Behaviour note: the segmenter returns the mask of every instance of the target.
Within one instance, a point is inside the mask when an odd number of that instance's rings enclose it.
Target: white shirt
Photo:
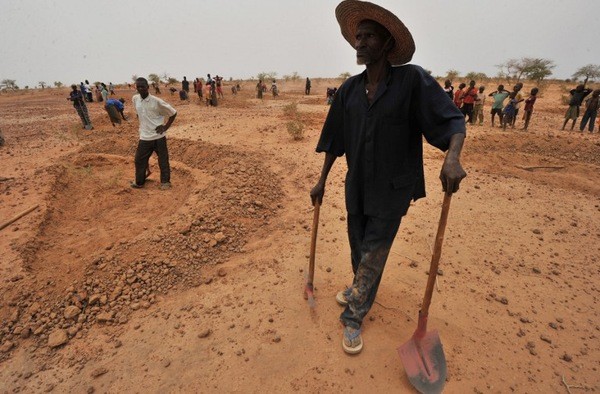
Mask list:
[[[140,140],[151,141],[165,137],[165,133],[159,134],[156,131],[156,127],[164,124],[164,117],[170,117],[176,114],[178,112],[169,104],[161,99],[149,94],[145,99],[142,99],[140,95],[138,94],[133,96],[132,101],[138,116],[139,122],[139,135]]]
[[[486,94],[484,93],[479,93],[478,91],[477,96],[477,98],[475,102],[476,105],[484,105],[486,98]]]

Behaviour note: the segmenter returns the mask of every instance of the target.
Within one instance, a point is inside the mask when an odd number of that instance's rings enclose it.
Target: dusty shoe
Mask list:
[[[336,295],[336,301],[339,305],[344,306],[345,306],[348,304],[347,297],[350,293],[351,292],[351,288],[347,288],[346,290],[338,292]]]
[[[139,185],[133,181],[133,183],[132,181],[130,185],[133,189],[134,188],[138,189],[143,188],[143,185]]]
[[[343,343],[342,341],[343,350],[348,354],[356,354],[360,353],[363,347],[363,343],[361,335],[361,329],[356,329],[346,326],[343,332]]]
[[[161,183],[160,188],[162,190],[167,190],[171,189],[171,183],[169,182],[164,182],[166,183]]]

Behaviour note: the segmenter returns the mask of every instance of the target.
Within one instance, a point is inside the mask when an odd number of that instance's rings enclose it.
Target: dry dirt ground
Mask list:
[[[84,131],[64,89],[0,95],[0,127],[8,143],[0,149],[0,219],[6,220],[38,203],[40,208],[0,231],[0,392],[399,392],[413,393],[395,349],[412,335],[424,287],[442,196],[437,177],[444,154],[429,147],[424,150],[428,197],[413,204],[403,223],[389,259],[377,301],[364,325],[365,348],[359,356],[349,357],[341,349],[340,308],[333,297],[351,281],[343,195],[344,160],[339,160],[332,170],[321,215],[317,249],[316,306],[312,311],[302,296],[308,260],[312,214],[308,193],[317,179],[324,158],[313,151],[327,110],[324,91],[339,82],[323,80],[314,82],[313,95],[304,97],[301,84],[281,83],[281,96],[255,100],[252,83],[244,84],[238,97],[228,92],[217,108],[204,107],[194,95],[189,103],[162,93],[180,112],[169,134],[173,189],[160,191],[156,158],[151,161],[153,173],[145,189],[130,189],[138,125],[129,102],[133,90],[116,92],[129,100],[125,109],[131,121],[113,128],[99,103],[88,104],[95,129]],[[555,83],[543,90],[529,131],[491,129],[486,108],[486,126],[469,126],[462,161],[469,174],[452,203],[438,282],[430,312],[429,328],[440,332],[448,364],[447,393],[567,393],[569,384],[572,392],[600,391],[599,291],[600,257],[600,135],[559,131],[565,106],[559,101],[568,85]],[[296,101],[306,138],[294,142],[285,128],[291,117],[284,107]]]

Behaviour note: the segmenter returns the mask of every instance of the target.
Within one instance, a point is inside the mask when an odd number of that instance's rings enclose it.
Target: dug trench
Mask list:
[[[2,311],[0,342],[15,345],[22,340],[41,345],[57,346],[70,338],[83,336],[94,324],[117,325],[126,323],[133,311],[148,307],[157,302],[158,296],[206,284],[224,274],[219,266],[234,254],[243,253],[249,237],[260,237],[268,232],[272,220],[277,214],[283,194],[280,180],[262,165],[257,155],[203,142],[172,139],[168,150],[178,159],[170,164],[177,181],[169,192],[158,189],[158,165],[151,165],[153,173],[143,189],[131,189],[129,185],[131,169],[131,147],[121,139],[115,138],[90,143],[77,152],[67,155],[41,172],[54,180],[46,200],[46,207],[37,235],[23,245],[20,251],[27,273],[6,288],[3,297],[9,301]],[[2,357],[7,358],[11,352],[2,352]]]

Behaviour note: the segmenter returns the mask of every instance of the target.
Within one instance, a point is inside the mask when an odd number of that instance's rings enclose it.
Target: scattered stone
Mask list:
[[[330,273],[332,270],[332,268],[331,267],[327,267],[326,270],[326,272]]]
[[[570,354],[566,353],[564,353],[560,358],[565,361],[567,362],[571,362],[572,360],[572,356]]]
[[[68,336],[66,331],[61,329],[57,329],[51,333],[50,334],[48,338],[48,343],[47,343],[50,348],[55,348],[60,346],[63,345],[69,341]]]
[[[26,327],[22,329],[20,333],[20,337],[23,339],[25,339],[29,338],[32,332],[31,328],[30,327]]]
[[[521,317],[520,320],[523,323],[531,323],[532,321],[527,317]]]
[[[6,353],[13,349],[15,345],[14,343],[10,341],[5,341],[0,347],[0,353]]]
[[[417,262],[413,260],[409,265],[409,267],[414,268],[418,267],[418,262]]]
[[[107,368],[103,367],[98,367],[100,368],[97,368],[91,372],[91,376],[92,378],[96,378],[109,372]]]
[[[508,305],[508,300],[507,298],[503,296],[504,297],[497,297],[496,300],[501,303],[505,305]]]
[[[541,274],[541,270],[539,268],[535,267],[532,269],[533,273],[540,274]]]
[[[281,341],[281,337],[278,335],[277,335],[273,338],[273,342],[276,343],[282,342]]]
[[[558,325],[554,322],[550,322],[549,325],[551,328],[556,330],[558,329]]]
[[[171,363],[172,362],[168,359],[164,359],[162,362],[162,366],[165,368],[169,367]]]
[[[214,239],[218,244],[226,239],[226,236],[221,232],[219,232],[214,235]]]
[[[111,321],[113,318],[116,312],[112,311],[110,312],[99,313],[96,318],[98,322],[102,322],[100,323]]]
[[[70,305],[66,307],[64,311],[64,317],[67,319],[73,319],[78,316],[81,312],[81,310],[77,307],[73,305]]]
[[[536,228],[537,229],[533,229],[532,232],[537,235],[540,235],[542,233],[541,230],[540,230]]]
[[[221,267],[221,269],[220,267],[217,273],[219,277],[224,277],[228,274],[227,273],[225,269]]]
[[[541,336],[540,334],[540,338],[541,340],[550,344],[552,343],[552,340],[548,337],[542,334]]]
[[[208,337],[211,333],[211,330],[209,329],[205,329],[199,333],[198,334],[198,338],[204,338]]]

